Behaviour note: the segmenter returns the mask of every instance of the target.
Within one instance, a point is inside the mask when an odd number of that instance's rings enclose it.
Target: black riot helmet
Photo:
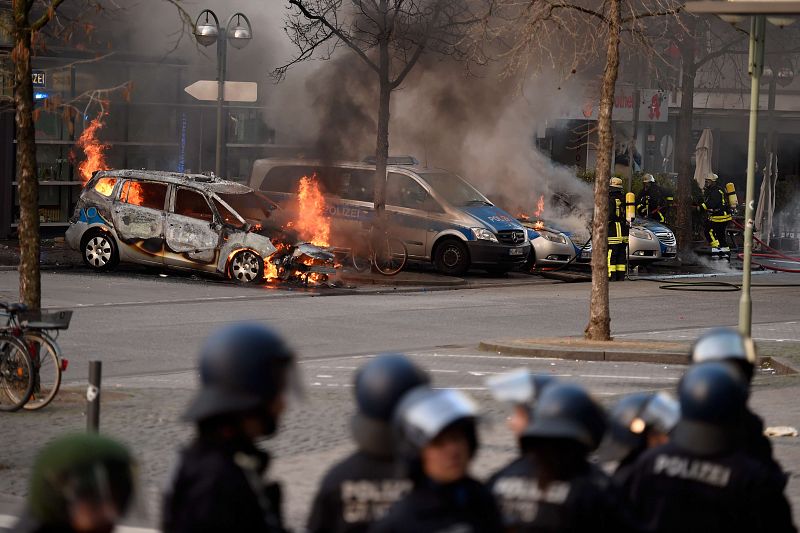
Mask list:
[[[520,369],[495,375],[487,379],[487,384],[493,397],[498,401],[524,406],[531,412],[545,388],[557,380],[551,376],[533,373],[526,369]]]
[[[681,417],[672,435],[672,441],[684,449],[701,455],[718,453],[731,448],[735,443],[735,436],[746,407],[748,385],[741,374],[729,365],[719,362],[707,362],[692,366],[682,378],[678,390],[681,412]]]
[[[294,367],[295,355],[278,334],[266,326],[256,323],[237,323],[219,329],[210,335],[201,349],[199,364],[201,388],[184,415],[185,419],[198,422],[222,416],[239,414],[259,409],[280,395],[292,384],[296,374]],[[274,432],[276,421],[267,419],[268,434]]]
[[[729,328],[716,328],[700,336],[693,344],[690,355],[692,363],[700,363],[712,361],[723,361],[736,364],[744,374],[748,381],[752,380],[757,359],[756,349],[751,338],[743,336],[736,330]]]
[[[358,410],[351,420],[351,428],[354,439],[361,449],[374,455],[388,457],[393,454],[393,438],[391,424],[396,406],[406,392],[418,386],[430,383],[430,377],[426,372],[414,364],[407,356],[400,354],[382,354],[363,365],[356,373],[354,387],[355,397]]]
[[[614,461],[621,461],[633,454],[637,454],[647,447],[647,436],[649,432],[654,431],[667,435],[671,433],[680,418],[680,406],[675,399],[663,392],[655,393],[635,393],[625,396],[612,408],[608,418],[608,429],[601,450],[602,459]]]
[[[543,439],[559,439],[573,441],[583,446],[588,452],[597,448],[605,431],[606,425],[604,411],[581,386],[567,383],[557,383],[549,386],[544,390],[534,410],[532,423],[523,432],[521,438],[523,445]]]

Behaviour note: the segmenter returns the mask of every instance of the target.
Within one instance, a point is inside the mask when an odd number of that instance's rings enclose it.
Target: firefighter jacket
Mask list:
[[[625,202],[624,193],[620,190],[612,189],[609,196],[609,211],[608,234],[608,242],[610,245],[628,243],[629,229],[628,223],[625,217]]]
[[[643,189],[640,195],[639,200],[636,206],[636,212],[639,216],[665,222],[664,211],[667,206],[668,199],[665,195],[663,190],[656,183],[651,183],[648,187]]]
[[[331,468],[324,477],[314,499],[306,530],[310,533],[354,533],[367,531],[370,525],[383,517],[390,507],[409,492],[412,486],[410,481],[398,475],[397,468],[391,456],[379,457],[359,450]]]
[[[420,480],[409,494],[392,507],[384,518],[373,526],[369,531],[373,533],[447,533],[451,532],[466,533],[494,533],[502,531],[502,522],[495,502],[487,488],[479,482],[471,478],[466,478],[447,485],[437,484],[427,479]]]
[[[727,195],[721,187],[715,184],[711,184],[704,189],[704,200],[700,208],[705,212],[709,221],[717,223],[732,221],[732,217]]]
[[[265,482],[264,478],[269,462],[269,456],[244,439],[231,442],[200,437],[180,454],[180,462],[166,494],[163,512],[163,532],[168,533],[208,533],[224,531],[245,531],[253,533],[284,533],[281,512],[281,492],[279,484]]]
[[[765,532],[776,533],[797,531],[792,523],[791,509],[783,493],[784,480],[773,471],[739,450],[708,456],[702,456],[688,452],[673,442],[644,452],[625,488],[633,514],[646,531],[659,532],[712,533],[727,533],[738,531],[754,533]]]

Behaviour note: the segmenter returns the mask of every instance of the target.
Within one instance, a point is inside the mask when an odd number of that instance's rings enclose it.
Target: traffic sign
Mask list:
[[[258,85],[254,82],[241,82],[225,81],[224,86],[224,100],[238,102],[256,102],[258,98]],[[216,101],[218,96],[218,82],[211,80],[200,80],[185,88],[185,91],[190,95],[199,100],[206,101]]]

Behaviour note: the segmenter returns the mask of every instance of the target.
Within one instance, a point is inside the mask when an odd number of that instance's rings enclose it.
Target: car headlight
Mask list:
[[[639,239],[649,240],[653,240],[652,233],[647,230],[639,228],[630,228],[630,235],[635,237]]]
[[[497,238],[494,233],[484,228],[471,228],[474,235],[476,239],[481,240],[485,240],[497,243],[498,242]]]
[[[564,244],[566,244],[566,238],[564,235],[547,231],[540,231],[540,235],[549,241]]]

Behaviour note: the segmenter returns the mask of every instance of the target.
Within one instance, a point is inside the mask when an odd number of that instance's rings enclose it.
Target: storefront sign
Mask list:
[[[32,70],[32,80],[34,88],[46,88],[46,72],[43,70]]]

